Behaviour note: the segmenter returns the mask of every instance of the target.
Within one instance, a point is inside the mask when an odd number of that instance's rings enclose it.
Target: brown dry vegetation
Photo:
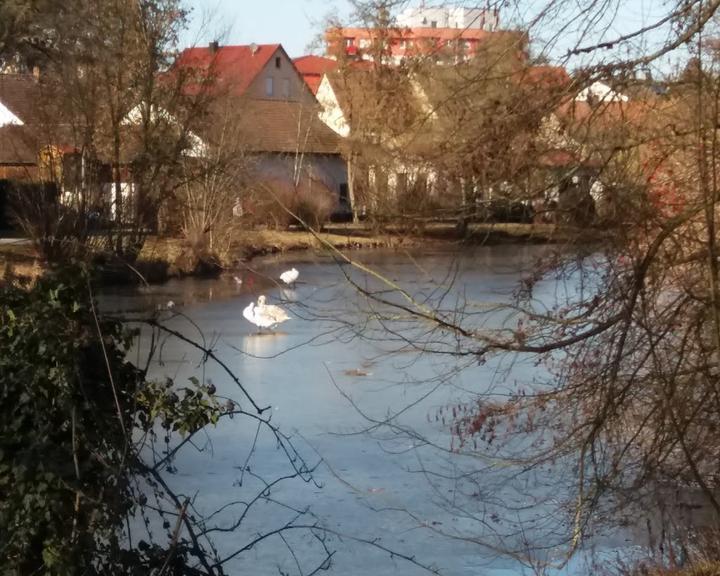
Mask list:
[[[564,243],[578,241],[578,231],[549,224],[472,224],[465,235],[459,238],[454,224],[444,223],[429,223],[424,226],[421,234],[408,232],[400,226],[388,226],[383,233],[377,233],[363,224],[337,224],[329,226],[326,232],[314,234],[306,231],[262,229],[239,231],[232,240],[230,248],[219,263],[222,268],[231,269],[241,262],[262,255],[308,250],[324,251],[329,246],[342,250],[404,247],[408,248],[425,247],[431,242],[440,245],[455,244],[461,242],[477,245],[529,242],[540,243]],[[147,239],[137,261],[137,268],[143,268],[152,263],[162,266],[168,272],[160,277],[193,274],[192,270],[184,269],[180,264],[184,256],[191,251],[186,239],[151,236]],[[0,244],[0,280],[9,276],[33,278],[42,273],[44,266],[32,245],[25,243]]]

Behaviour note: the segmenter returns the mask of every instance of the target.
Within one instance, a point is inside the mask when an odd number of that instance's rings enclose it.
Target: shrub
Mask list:
[[[337,198],[327,187],[318,182],[314,182],[309,185],[299,187],[292,201],[292,210],[301,220],[313,228],[318,229],[328,222],[332,213],[336,210],[338,205]]]
[[[314,181],[294,187],[292,183],[281,180],[273,180],[266,182],[251,192],[247,201],[248,209],[245,218],[247,223],[251,226],[264,225],[278,229],[284,229],[297,222],[290,212],[297,215],[303,222],[315,228],[319,228],[327,222],[332,214],[337,209],[338,201],[336,197],[324,184]]]
[[[6,574],[103,574],[148,573],[155,564],[169,558],[168,549],[154,544],[126,550],[123,530],[130,515],[147,514],[147,498],[137,487],[145,484],[152,499],[163,498],[156,472],[141,459],[142,444],[135,441],[164,428],[167,434],[192,432],[218,419],[222,411],[209,389],[196,385],[182,389],[170,383],[146,381],[144,373],[126,360],[134,334],[117,321],[96,316],[83,271],[75,269],[55,278],[42,278],[29,292],[10,286],[0,289],[0,375],[0,494],[0,541]],[[189,554],[183,545],[176,546],[171,573],[186,574],[179,568]]]

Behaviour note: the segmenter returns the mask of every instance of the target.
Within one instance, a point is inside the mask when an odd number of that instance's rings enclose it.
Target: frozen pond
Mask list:
[[[567,517],[560,503],[573,484],[572,474],[539,469],[520,476],[495,462],[450,453],[453,439],[442,418],[475,394],[500,395],[532,382],[539,370],[526,358],[503,358],[479,365],[474,357],[454,356],[451,335],[425,332],[423,326],[401,317],[377,319],[378,308],[346,280],[347,273],[363,288],[377,289],[378,285],[322,256],[300,255],[253,263],[260,276],[244,272],[242,287],[230,277],[213,280],[182,280],[133,292],[105,294],[103,308],[138,313],[174,301],[175,309],[162,313],[169,326],[193,338],[204,337],[261,406],[272,405],[272,422],[287,434],[309,464],[316,464],[313,483],[295,479],[273,485],[268,498],[256,503],[235,532],[213,535],[224,553],[242,549],[261,533],[294,521],[305,526],[317,524],[329,529],[327,544],[334,553],[331,573],[347,575],[426,574],[422,568],[387,551],[393,551],[452,576],[531,574],[525,563],[529,549],[532,557],[560,562],[569,545]],[[378,251],[350,254],[430,304],[448,311],[458,306],[476,326],[498,327],[507,315],[491,311],[493,304],[506,301],[543,247],[500,246],[483,248],[458,256],[449,252],[409,253]],[[247,501],[263,490],[260,478],[270,481],[293,471],[273,437],[262,430],[255,441],[257,426],[247,418],[226,419],[179,454],[168,480],[176,490],[195,498],[196,507],[207,514],[232,501]],[[300,573],[287,545],[292,546],[306,574],[323,551],[308,531],[288,530],[285,538],[270,536],[226,563],[228,574]],[[156,376],[168,375],[181,382],[191,376],[213,381],[220,393],[248,407],[240,389],[214,364],[201,365],[201,354],[174,338],[164,343],[151,373]],[[270,335],[260,333],[242,317],[243,308],[261,292],[282,303],[293,318]],[[573,559],[561,572],[583,573],[591,557],[596,561],[629,545],[628,534],[596,534],[591,549]],[[262,280],[262,274],[272,278],[293,265],[300,270],[300,283],[289,292]],[[230,507],[216,517],[224,526],[238,520],[242,506]],[[537,298],[554,299],[557,287],[550,283],[541,285]]]

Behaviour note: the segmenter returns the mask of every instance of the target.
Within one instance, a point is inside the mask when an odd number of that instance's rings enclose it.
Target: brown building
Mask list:
[[[347,209],[347,167],[341,152],[341,139],[318,118],[320,108],[311,89],[280,44],[263,45],[221,46],[213,43],[206,47],[185,50],[178,59],[178,66],[191,69],[201,77],[208,75],[212,80],[211,89],[218,92],[221,112],[218,116],[232,109],[234,122],[238,123],[242,150],[252,161],[252,178],[256,187],[287,188],[312,185],[319,191],[328,192],[335,197],[336,208],[342,211]],[[213,136],[211,130],[203,136],[212,142]]]

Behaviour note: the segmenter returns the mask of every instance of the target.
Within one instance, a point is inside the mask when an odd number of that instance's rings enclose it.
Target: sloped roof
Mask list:
[[[37,164],[39,147],[32,131],[25,126],[9,125],[0,127],[0,165],[32,165]]]
[[[37,163],[38,153],[42,147],[52,143],[60,145],[73,139],[68,127],[58,120],[58,112],[55,100],[52,96],[52,87],[30,74],[0,74],[0,109],[5,109],[12,114],[5,119],[10,121],[0,124],[0,164],[9,165],[31,165]]]
[[[175,63],[175,67],[179,69],[191,69],[213,78],[219,86],[226,88],[234,95],[242,95],[249,87],[258,75],[277,51],[282,49],[281,44],[266,44],[264,45],[243,45],[211,47],[196,47],[183,50]]]
[[[293,62],[296,68],[301,75],[312,92],[316,94],[320,85],[323,75],[326,73],[336,69],[338,65],[337,61],[332,59],[313,55],[308,55],[294,59]]]
[[[0,102],[15,116],[23,123],[28,124],[37,118],[40,94],[40,87],[38,81],[34,76],[27,74],[0,74]]]
[[[336,154],[340,153],[341,138],[318,118],[318,107],[296,102],[273,100],[248,100],[239,102],[239,120],[244,141],[244,148],[250,152]]]
[[[293,62],[300,73],[303,74],[321,75],[336,68],[338,64],[336,60],[329,58],[313,55],[306,55],[293,59]]]
[[[545,65],[537,65],[524,67],[519,74],[519,81],[524,84],[531,85],[540,89],[551,89],[566,88],[572,83],[569,75],[564,67]]]

